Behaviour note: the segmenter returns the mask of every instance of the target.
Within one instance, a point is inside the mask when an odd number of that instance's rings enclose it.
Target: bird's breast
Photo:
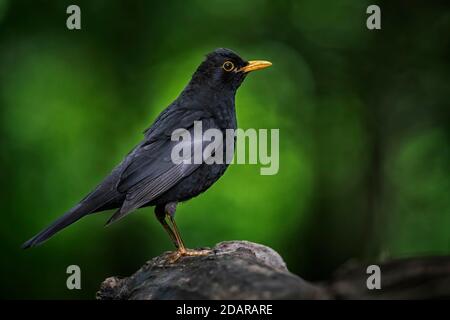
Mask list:
[[[219,128],[224,131],[227,129],[231,129],[235,130],[237,127],[237,121],[236,117],[234,101],[223,101],[218,103],[218,106],[214,110],[213,114],[214,114],[215,121]]]

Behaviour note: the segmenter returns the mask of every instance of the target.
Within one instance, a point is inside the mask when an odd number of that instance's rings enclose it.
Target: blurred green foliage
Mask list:
[[[200,1],[16,1],[0,0],[0,39],[1,247],[2,257],[0,298],[92,298],[101,281],[111,275],[129,275],[148,259],[172,248],[169,239],[155,219],[151,209],[142,209],[116,225],[102,229],[109,215],[99,214],[81,220],[36,249],[22,251],[18,246],[72,206],[102,179],[142,137],[141,133],[180,92],[205,54],[217,47],[229,47],[248,59],[266,59],[273,62],[272,68],[248,77],[236,96],[238,120],[240,128],[280,128],[280,172],[274,176],[261,176],[257,165],[235,165],[206,193],[179,207],[177,218],[183,236],[190,247],[209,246],[224,240],[243,239],[262,243],[272,247],[284,257],[291,270],[310,280],[326,279],[336,267],[350,259],[369,260],[418,255],[450,253],[449,146],[448,118],[450,10],[445,1],[376,1],[382,9],[382,31],[368,31],[365,24],[368,1],[228,1],[222,0]],[[66,27],[66,7],[74,2],[82,8],[82,31],[69,31]],[[66,290],[66,266],[76,264],[82,268],[82,291]]]

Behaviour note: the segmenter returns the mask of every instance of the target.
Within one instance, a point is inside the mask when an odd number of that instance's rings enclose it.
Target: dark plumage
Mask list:
[[[41,243],[62,229],[88,214],[116,208],[118,209],[107,222],[112,223],[138,208],[146,206],[156,206],[155,211],[157,217],[169,233],[182,256],[186,252],[173,219],[177,202],[184,201],[196,196],[210,187],[226,170],[228,164],[174,164],[171,160],[171,151],[176,142],[170,140],[172,132],[178,128],[184,128],[192,132],[194,121],[202,121],[203,131],[211,128],[224,129],[236,129],[235,94],[248,72],[269,66],[270,63],[262,61],[245,61],[229,49],[218,49],[208,55],[193,75],[191,80],[176,100],[165,109],[145,132],[144,140],[136,146],[114,170],[89,194],[74,207],[48,227],[24,244],[24,248],[32,247]],[[170,219],[171,227],[166,220],[166,215]]]

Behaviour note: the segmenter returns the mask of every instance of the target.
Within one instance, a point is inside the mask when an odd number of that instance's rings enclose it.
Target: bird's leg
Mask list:
[[[174,240],[176,243],[177,251],[173,252],[169,258],[170,263],[176,262],[176,261],[183,256],[202,256],[207,255],[212,251],[208,250],[198,250],[186,249],[186,248],[179,232],[174,218],[176,209],[176,203],[175,202],[165,205],[165,213],[168,218],[170,222],[171,226],[170,228],[173,234]]]
[[[174,218],[172,215],[168,214],[169,219],[172,225],[172,229],[174,233],[178,243],[178,249],[169,260],[171,263],[175,262],[180,258],[184,256],[203,256],[207,255],[211,253],[211,250],[198,250],[188,249],[186,248],[179,232]]]
[[[183,241],[179,232],[173,216],[168,214],[168,217],[172,226],[172,229],[174,233],[176,239],[178,251],[182,254],[183,254],[187,251]]]
[[[178,250],[178,242],[175,235],[173,231],[167,222],[166,219],[165,207],[156,206],[155,211],[155,215],[157,219],[163,227],[170,237],[173,243]]]

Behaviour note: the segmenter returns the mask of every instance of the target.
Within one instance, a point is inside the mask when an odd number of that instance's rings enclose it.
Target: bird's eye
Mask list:
[[[229,72],[233,70],[234,68],[234,64],[232,62],[228,61],[224,62],[224,63],[222,67],[225,71]]]

